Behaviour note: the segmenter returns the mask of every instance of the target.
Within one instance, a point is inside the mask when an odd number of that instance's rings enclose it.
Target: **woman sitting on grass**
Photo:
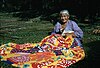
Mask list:
[[[74,38],[75,39],[75,43],[77,43],[77,45],[82,47],[81,41],[83,36],[83,32],[80,28],[75,21],[69,20],[70,15],[69,14],[68,10],[62,10],[59,15],[60,15],[60,22],[56,22],[58,23],[55,25],[53,32],[52,30],[52,34],[61,34],[63,36],[67,36],[71,34]]]
[[[6,62],[13,65],[14,66],[22,68],[26,68],[28,65],[28,68],[64,68],[68,67],[73,64],[79,61],[80,60],[82,60],[85,56],[84,49],[83,51],[82,45],[80,41],[81,40],[83,36],[83,32],[82,31],[74,21],[69,20],[69,14],[67,10],[64,10],[60,12],[60,16],[61,22],[57,22],[57,23],[51,35],[50,35],[46,37],[41,41],[38,43],[30,43],[20,44],[12,43],[4,44],[1,46],[0,47],[0,57],[2,57],[1,61]]]

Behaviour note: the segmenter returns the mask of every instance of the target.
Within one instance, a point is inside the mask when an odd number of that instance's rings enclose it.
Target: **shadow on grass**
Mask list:
[[[100,64],[100,40],[96,41],[94,41],[89,43],[85,43],[84,45],[84,49],[86,53],[86,57],[82,60],[71,66],[68,68],[98,68],[100,66],[99,62]]]

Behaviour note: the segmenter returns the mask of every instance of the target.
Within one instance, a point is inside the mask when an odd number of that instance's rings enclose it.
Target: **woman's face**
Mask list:
[[[61,14],[60,17],[60,21],[61,19],[62,23],[66,23],[69,19],[69,16],[64,14]]]

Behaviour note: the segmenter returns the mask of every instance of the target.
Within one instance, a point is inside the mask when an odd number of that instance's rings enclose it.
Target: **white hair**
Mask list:
[[[70,15],[68,11],[69,10],[63,10],[61,11],[60,12],[60,16],[61,14]]]

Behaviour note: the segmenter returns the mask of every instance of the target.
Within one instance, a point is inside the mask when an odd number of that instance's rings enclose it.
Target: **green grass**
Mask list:
[[[23,43],[27,42],[25,43],[30,42],[37,42],[41,41],[44,37],[48,35],[48,31],[49,32],[52,30],[53,26],[54,25],[47,21],[34,21],[34,18],[28,21],[18,21],[18,18],[14,19],[16,18],[12,18],[14,17],[8,19],[8,18],[4,20],[3,18],[5,18],[6,15],[0,17],[2,17],[0,20],[1,22],[0,21],[1,25],[2,28],[0,29],[4,31],[4,33],[0,35],[3,35],[1,39],[1,43],[15,42],[18,43]],[[15,19],[14,21],[12,20]]]
[[[40,20],[39,17],[30,19],[29,21],[20,21],[20,18],[16,17],[13,17],[12,14],[4,13],[0,13],[0,44],[4,44],[10,42],[19,43],[17,44],[29,43],[33,43],[40,42],[44,37],[48,36],[48,34],[53,28],[54,27],[53,24],[48,21]],[[100,53],[99,55],[100,45],[99,47],[100,43],[99,45],[100,39],[100,35],[96,35],[92,34],[92,30],[95,29],[96,26],[100,26],[100,24],[97,25],[97,24],[92,25],[80,23],[77,24],[82,28],[82,29],[84,32],[83,45],[86,55],[85,59],[84,59],[81,61],[80,61],[77,63],[69,67],[70,68],[98,68],[95,66],[98,66],[99,59],[100,55],[99,57]],[[4,68],[7,68],[7,66],[5,67],[5,63],[0,63],[0,67],[1,65],[4,66]],[[13,68],[13,67],[9,65],[9,68]]]

